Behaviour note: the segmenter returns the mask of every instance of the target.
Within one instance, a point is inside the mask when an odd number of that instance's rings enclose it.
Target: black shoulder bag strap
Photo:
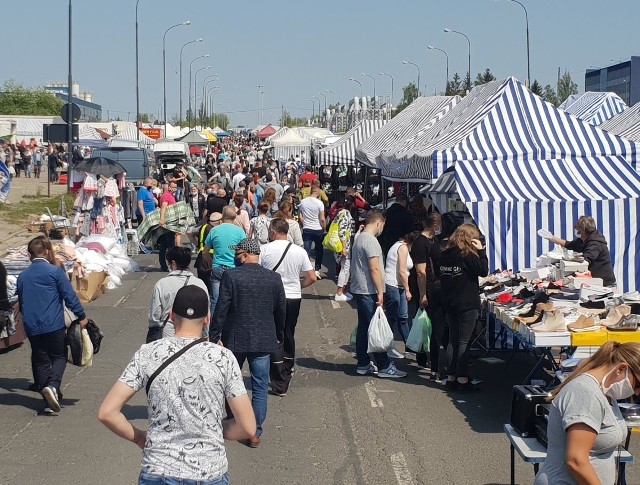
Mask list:
[[[148,395],[151,384],[160,373],[173,362],[194,346],[203,342],[209,341],[207,338],[200,338],[188,344],[164,361],[149,378],[146,385],[145,390]]]
[[[169,319],[169,314],[168,313],[160,327],[162,330],[166,325]],[[191,275],[187,276],[187,277],[183,286],[184,287],[188,285]]]
[[[283,261],[288,251],[292,245],[292,244],[293,243],[289,242],[280,259],[273,269],[272,267],[272,271],[276,272],[276,271],[279,267]]]

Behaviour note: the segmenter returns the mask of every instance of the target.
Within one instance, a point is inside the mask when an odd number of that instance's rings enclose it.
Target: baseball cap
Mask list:
[[[208,295],[203,289],[198,286],[192,285],[182,286],[176,294],[172,308],[173,313],[187,319],[198,319],[206,317],[208,315],[210,303]]]
[[[244,251],[250,254],[257,255],[261,254],[259,241],[255,239],[246,238],[236,245],[229,246],[230,249],[236,251],[241,250],[239,251]]]

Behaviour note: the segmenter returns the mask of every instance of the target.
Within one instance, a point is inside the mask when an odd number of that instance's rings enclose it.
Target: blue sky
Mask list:
[[[194,62],[194,70],[211,64],[213,68],[199,73],[199,82],[210,74],[218,73],[222,91],[215,100],[229,114],[232,124],[254,126],[258,123],[256,85],[264,85],[264,122],[278,122],[283,104],[294,116],[310,116],[312,104],[306,99],[321,92],[344,103],[360,93],[358,85],[347,80],[350,76],[362,81],[365,94],[373,95],[372,79],[359,75],[363,72],[376,76],[376,94],[390,93],[390,79],[377,74],[386,71],[394,76],[394,100],[401,99],[401,88],[418,77],[414,66],[400,64],[405,59],[421,67],[421,89],[444,91],[445,62],[443,53],[426,49],[428,43],[448,51],[451,75],[467,71],[467,43],[463,36],[443,32],[444,26],[466,33],[471,40],[472,77],[488,67],[499,79],[512,75],[523,81],[526,77],[525,21],[523,8],[507,0],[325,0],[319,3],[306,0],[239,1],[139,0],[141,112],[158,113],[162,100],[162,35],[169,26],[191,19],[192,26],[173,29],[167,36],[167,104],[169,117],[179,111],[179,54],[182,44],[202,36],[205,42],[185,47],[183,59],[183,104],[188,104],[188,65],[195,56],[209,53],[212,57]],[[569,70],[582,92],[586,67],[606,65],[640,53],[636,22],[640,15],[640,3],[636,0],[522,0],[529,12],[532,81],[555,84],[558,68]],[[73,76],[83,89],[93,93],[94,100],[113,116],[135,119],[135,0],[73,0]],[[41,86],[50,81],[67,79],[67,0],[31,0],[28,10],[23,2],[9,1],[3,7],[3,17],[15,20],[2,23],[3,47],[15,60],[12,68],[6,61],[0,71],[0,80],[11,78],[27,86]]]

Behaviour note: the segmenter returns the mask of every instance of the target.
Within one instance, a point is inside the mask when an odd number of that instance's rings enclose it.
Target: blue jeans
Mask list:
[[[139,485],[160,485],[158,484],[167,485],[228,485],[230,482],[227,472],[219,478],[212,480],[195,480],[178,478],[155,475],[143,472],[141,472],[139,478]]]
[[[314,244],[315,254],[315,261],[314,263],[316,271],[320,271],[322,267],[323,254],[324,250],[323,244],[322,244],[324,236],[324,231],[322,230],[303,229],[302,237],[303,239],[304,249],[309,253],[311,249],[312,244]]]
[[[241,370],[246,359],[248,360],[251,377],[251,386],[252,390],[251,397],[252,406],[256,419],[257,428],[256,432],[256,436],[261,436],[263,430],[262,425],[266,418],[267,410],[268,389],[270,370],[270,354],[266,353],[253,353],[233,352]],[[231,416],[228,410],[228,417],[233,417]]]
[[[408,302],[406,298],[404,288],[394,287],[396,286],[386,285],[385,290],[385,308],[388,321],[393,332],[396,327],[404,342],[406,342],[409,333],[408,318]]]
[[[210,284],[210,306],[211,318],[214,314],[219,296],[220,282],[222,277],[224,273],[230,267],[224,266],[217,266],[212,269],[211,273]]]
[[[377,295],[353,294],[357,307],[357,312],[358,320],[356,338],[356,344],[357,366],[364,367],[369,365],[370,359],[367,352],[368,348],[368,330],[370,322],[374,315],[377,307]],[[386,352],[372,354],[379,369],[383,369],[389,366],[390,362]]]

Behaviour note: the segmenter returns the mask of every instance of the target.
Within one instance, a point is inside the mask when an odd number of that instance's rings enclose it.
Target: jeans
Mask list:
[[[24,165],[25,173],[25,175],[29,178],[31,178],[32,170],[32,164],[30,163]]]
[[[249,353],[233,352],[241,370],[246,359],[248,360],[251,377],[251,400],[257,426],[256,436],[261,436],[263,430],[262,425],[266,418],[267,412],[267,404],[270,366],[270,355],[267,353]],[[227,414],[229,418],[234,417],[227,406]]]
[[[182,187],[177,187],[176,193],[175,196],[176,201],[182,201],[183,189]]]
[[[392,331],[397,330],[406,344],[409,332],[408,319],[408,303],[404,288],[394,287],[396,286],[386,285],[385,290],[385,308],[388,321]]]
[[[63,328],[55,331],[29,337],[32,351],[31,356],[32,367],[35,383],[39,388],[40,391],[45,387],[49,386],[54,387],[60,396],[60,388],[67,361],[67,355],[65,341],[66,329]]]
[[[463,311],[448,310],[447,315],[449,322],[449,344],[447,348],[447,357],[449,362],[447,374],[451,376],[462,377],[468,377],[469,357],[469,344],[474,330],[476,326],[479,311],[475,309]]]
[[[432,332],[430,346],[431,372],[443,374],[446,367],[446,350],[448,346],[449,336],[449,329],[444,306],[442,303],[441,284],[437,283],[428,286],[428,304],[427,311],[432,324]]]
[[[273,356],[270,371],[271,383],[273,391],[279,393],[286,393],[288,389],[291,379],[295,362],[295,329],[299,315],[301,303],[301,299],[286,299],[286,310],[284,334],[284,338],[282,346],[282,351]]]
[[[307,229],[303,229],[302,237],[303,239],[304,249],[310,253],[312,244],[314,244],[315,256],[315,261],[314,263],[316,271],[320,271],[322,267],[322,262],[323,258],[324,248],[322,244],[324,236],[324,231],[321,229],[317,230]]]
[[[356,347],[357,363],[358,367],[364,367],[369,365],[370,361],[368,353],[368,330],[370,322],[374,315],[377,307],[377,295],[355,294],[353,296],[357,306],[357,318],[358,316],[356,339]],[[380,370],[388,367],[390,362],[386,352],[373,353],[374,360]]]
[[[195,480],[178,478],[155,475],[143,472],[141,472],[139,478],[139,485],[218,485],[227,485],[230,483],[228,473],[226,473],[219,478],[211,480]]]
[[[228,268],[227,266],[217,266],[212,268],[210,280],[210,306],[211,318],[214,315],[217,303],[219,297],[220,283],[222,277],[224,273]]]
[[[159,264],[162,271],[168,271],[166,256],[167,251],[175,247],[175,234],[172,232],[167,232],[161,236],[158,240],[159,248]]]

